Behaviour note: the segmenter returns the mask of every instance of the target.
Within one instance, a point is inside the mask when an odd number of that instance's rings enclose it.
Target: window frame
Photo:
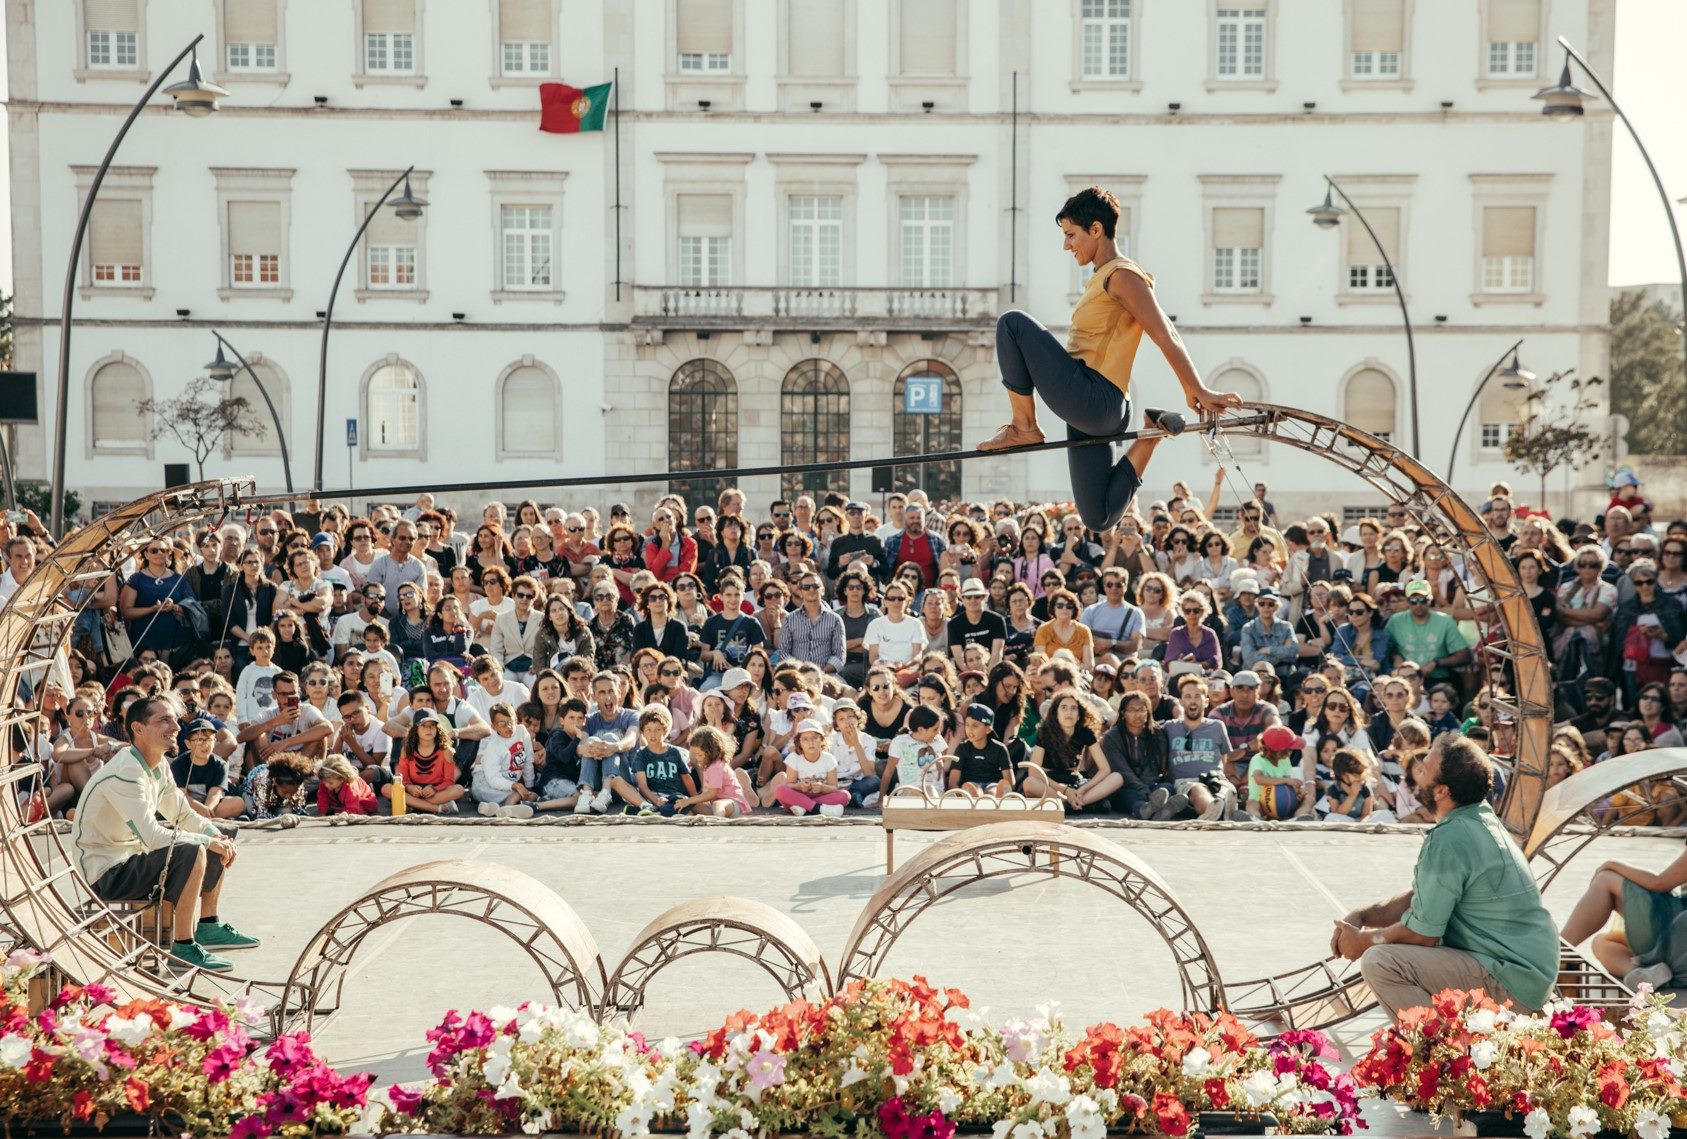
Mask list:
[[[1414,89],[1412,40],[1415,12],[1415,0],[1402,0],[1402,38],[1398,73],[1388,75],[1377,73],[1362,76],[1354,71],[1354,57],[1358,54],[1352,48],[1356,24],[1355,0],[1343,0],[1344,17],[1342,46],[1343,60],[1340,87],[1343,92],[1374,92],[1385,91],[1408,92]],[[1380,55],[1385,53],[1364,53]]]
[[[497,461],[508,459],[530,459],[540,457],[558,458],[566,441],[562,411],[564,388],[560,377],[554,369],[531,354],[526,354],[502,368],[495,382],[494,420],[495,442],[494,454]],[[556,444],[548,450],[515,450],[510,447],[506,436],[504,409],[507,382],[518,372],[526,369],[536,370],[548,378],[552,391],[552,434]]]
[[[1207,0],[1207,77],[1205,88],[1208,93],[1232,91],[1274,92],[1278,85],[1276,70],[1276,30],[1279,0]],[[1220,69],[1222,26],[1226,22],[1220,13],[1233,10],[1240,12],[1262,12],[1261,72],[1257,75],[1238,73],[1225,75]],[[1239,65],[1245,45],[1245,32],[1242,25],[1238,25],[1237,53]]]
[[[217,198],[221,274],[218,292],[219,300],[252,299],[270,299],[290,301],[294,294],[291,284],[291,182],[297,170],[290,168],[211,167]],[[235,279],[229,222],[229,205],[235,202],[277,203],[279,208],[280,242],[277,279],[274,283],[239,284]]]
[[[141,273],[139,282],[96,282],[91,240],[84,243],[78,269],[78,296],[85,300],[101,297],[152,300],[156,291],[151,233],[153,224],[153,181],[157,166],[112,166],[107,171],[98,202],[139,201],[141,214]],[[78,201],[86,201],[97,167],[72,165]]]
[[[756,156],[752,154],[657,152],[656,156],[663,169],[665,234],[673,239],[663,247],[674,250],[671,260],[665,252],[660,272],[663,279],[681,285],[678,256],[679,236],[679,198],[686,195],[725,195],[732,200],[732,232],[727,284],[719,285],[694,285],[689,288],[734,288],[733,282],[744,281],[743,240],[737,239],[744,232],[745,168]]]
[[[857,109],[858,67],[857,63],[858,21],[857,0],[834,0],[840,6],[840,20],[844,31],[841,72],[834,76],[798,76],[790,73],[791,0],[778,0],[776,11],[776,84],[780,108],[787,113],[812,111],[810,103],[821,102],[823,111],[852,112]]]
[[[1271,244],[1274,232],[1275,202],[1280,175],[1201,175],[1204,265],[1203,305],[1230,304],[1272,305],[1275,301],[1272,291],[1273,258]],[[1262,209],[1262,245],[1259,251],[1258,288],[1246,289],[1235,286],[1218,286],[1219,249],[1213,241],[1214,211],[1220,208]],[[1229,247],[1243,250],[1252,247]]]
[[[511,72],[504,70],[504,42],[501,38],[501,9],[503,0],[493,0],[490,36],[489,84],[491,88],[533,86],[545,81],[555,81],[561,77],[561,46],[559,18],[559,5],[556,0],[544,0],[548,5],[547,27],[551,38],[544,45],[548,52],[548,63],[545,68]],[[508,41],[524,43],[529,49],[527,56],[537,41]]]
[[[367,233],[357,244],[357,283],[353,296],[360,303],[373,299],[405,299],[424,303],[429,297],[427,278],[427,231],[431,210],[424,210],[420,217],[406,222],[413,241],[387,244],[372,242]],[[402,171],[361,169],[349,171],[353,185],[353,231],[363,224],[369,210]],[[371,252],[377,248],[410,249],[414,251],[414,283],[408,286],[372,285]],[[409,175],[414,196],[427,200],[431,171],[416,170]],[[391,210],[390,199],[380,209]]]
[[[1238,372],[1250,378],[1258,387],[1257,399],[1248,402],[1271,403],[1269,383],[1264,373],[1256,364],[1239,357],[1233,357],[1211,368],[1206,371],[1208,383],[1217,391],[1230,390],[1230,383],[1223,378],[1228,372]],[[1249,433],[1244,433],[1231,437],[1230,450],[1236,457],[1248,457],[1250,464],[1269,465],[1269,458],[1274,448],[1267,447],[1262,437]]]
[[[287,68],[287,0],[272,0],[276,10],[276,42],[269,45],[273,50],[275,58],[273,66],[268,68],[246,67],[237,68],[230,64],[229,50],[231,46],[226,33],[226,0],[214,0],[215,37],[217,46],[217,63],[213,76],[215,82],[225,86],[231,83],[285,86],[291,78]],[[264,45],[253,43],[249,45],[255,48]]]
[[[666,452],[669,472],[679,473],[737,468],[740,450],[739,394],[737,380],[729,366],[717,360],[699,357],[680,362],[669,375],[665,394],[668,408]],[[694,480],[670,480],[667,488],[693,502],[714,505],[728,481],[707,477]],[[731,422],[716,430],[711,424],[714,413]],[[709,405],[719,400],[723,407],[717,412]],[[714,492],[705,497],[698,493],[701,488]],[[694,451],[687,453],[679,449],[683,446]],[[676,391],[683,378],[685,386]]]
[[[857,223],[859,186],[857,169],[865,160],[866,154],[810,154],[768,153],[765,157],[774,167],[779,230],[776,287],[780,289],[849,289],[856,284],[860,233]],[[841,281],[838,285],[799,285],[794,283],[791,272],[790,211],[791,198],[798,196],[836,196],[842,198]],[[891,162],[890,156],[880,155],[881,162]]]
[[[1074,85],[1112,89],[1140,89],[1141,83],[1138,77],[1138,16],[1141,0],[1094,0],[1104,5],[1116,2],[1124,3],[1128,12],[1122,17],[1107,15],[1089,16],[1084,13],[1085,5],[1093,0],[1074,0],[1075,52]],[[1125,70],[1123,74],[1113,74],[1105,70],[1093,74],[1087,71],[1086,33],[1094,25],[1102,34],[1101,52],[1105,61],[1112,53],[1107,34],[1111,29],[1122,28],[1125,36]]]
[[[124,66],[115,63],[115,39],[113,43],[113,63],[95,66],[91,62],[91,33],[107,30],[88,28],[85,0],[74,0],[71,6],[74,11],[76,38],[72,44],[73,55],[72,74],[77,83],[112,80],[146,82],[152,78],[148,64],[147,0],[136,0],[137,25],[134,33],[108,32],[113,36],[132,33],[135,37],[135,59],[132,64]]]
[[[809,356],[792,362],[781,377],[779,392],[779,443],[782,466],[835,461],[840,464],[850,461],[852,440],[851,387],[848,375],[838,363],[819,356]],[[847,482],[847,473],[837,470],[780,475],[783,497],[794,498],[802,494],[818,494],[835,488],[829,476],[843,475]],[[818,379],[822,385],[798,389],[795,384]],[[838,445],[841,421],[841,450]],[[793,424],[800,433],[792,435]]]
[[[425,0],[415,0],[415,20],[410,32],[368,32],[365,25],[365,0],[356,0],[355,9],[353,87],[360,88],[369,85],[413,86],[419,89],[427,87],[428,79],[425,62]],[[370,36],[408,35],[410,39],[411,68],[401,71],[390,67],[371,69],[368,65]]]
[[[359,381],[359,409],[362,428],[359,433],[358,460],[404,458],[426,461],[428,438],[428,408],[427,383],[424,375],[414,362],[397,354],[387,354],[372,362]],[[381,370],[392,365],[400,365],[407,368],[416,381],[417,425],[416,446],[407,448],[403,447],[391,448],[374,446],[375,426],[372,413],[371,394],[372,383]]]
[[[489,170],[484,173],[488,179],[493,258],[490,297],[495,305],[510,301],[546,301],[556,304],[564,303],[567,295],[562,283],[565,276],[565,199],[566,171]],[[551,279],[549,285],[513,288],[508,285],[506,275],[503,218],[504,207],[544,207],[551,211]]]
[[[735,111],[744,109],[746,76],[744,61],[746,38],[744,0],[731,0],[731,48],[718,68],[709,68],[707,59],[701,60],[702,66],[696,70],[682,69],[679,48],[679,0],[664,0],[664,41],[663,74],[668,110],[696,111],[700,101],[708,101],[714,110]],[[721,53],[694,53],[706,55]]]
[[[920,0],[893,0],[887,18],[887,72],[884,81],[889,92],[888,110],[894,113],[921,113],[927,101],[944,111],[967,111],[966,96],[970,81],[970,0],[955,0],[955,69],[952,75],[930,74],[904,74],[902,62],[901,29],[902,5]]]
[[[1489,36],[1492,0],[1479,0],[1478,23],[1474,73],[1476,90],[1487,90],[1537,87],[1541,82],[1547,54],[1550,8],[1550,0],[1541,0],[1534,40],[1534,70],[1530,72],[1511,70],[1501,73],[1492,72],[1490,65],[1491,50]],[[1526,41],[1491,41],[1515,45]],[[1516,52],[1509,52],[1508,56],[1514,57]]]
[[[1367,372],[1374,372],[1382,376],[1389,382],[1393,394],[1392,429],[1387,435],[1379,436],[1392,444],[1397,442],[1402,426],[1401,403],[1403,388],[1400,376],[1389,366],[1375,357],[1368,357],[1355,364],[1344,373],[1338,384],[1338,404],[1343,422],[1353,422],[1350,412],[1350,393],[1353,382]]]
[[[137,359],[119,348],[93,362],[85,373],[82,385],[84,457],[90,460],[123,456],[143,457],[151,460],[155,455],[155,441],[148,430],[136,446],[96,446],[94,415],[96,406],[94,382],[99,373],[112,364],[124,364],[132,367],[139,373],[144,385],[145,398],[156,398],[157,389],[150,371]]]
[[[1470,298],[1473,305],[1543,305],[1548,298],[1543,286],[1547,236],[1547,211],[1554,174],[1470,174],[1472,217],[1472,290]],[[1531,285],[1528,289],[1499,291],[1489,289],[1486,284],[1486,259],[1483,254],[1484,228],[1484,210],[1490,207],[1520,207],[1534,209],[1533,269]]]
[[[275,360],[260,352],[250,352],[245,354],[253,369],[270,373],[263,379],[281,421],[281,429],[292,436],[291,378]],[[225,460],[235,457],[279,457],[281,453],[279,442],[275,437],[275,425],[259,394],[252,410],[265,433],[269,435],[269,443],[260,445],[255,443],[256,436],[226,436],[221,450]],[[251,380],[243,368],[236,371],[228,391],[233,394],[233,384],[244,378]]]

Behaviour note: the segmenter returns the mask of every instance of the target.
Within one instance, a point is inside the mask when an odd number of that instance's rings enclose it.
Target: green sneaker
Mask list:
[[[226,972],[233,969],[233,963],[204,949],[196,942],[191,942],[184,945],[173,945],[171,951],[171,963],[180,970],[195,968],[212,972]]]
[[[227,922],[209,922],[201,921],[196,925],[194,941],[200,945],[211,949],[232,950],[255,948],[261,944],[261,939],[242,933]]]
[[[636,813],[638,817],[648,817],[656,815],[658,813],[655,808],[648,804],[643,804],[638,808]]]

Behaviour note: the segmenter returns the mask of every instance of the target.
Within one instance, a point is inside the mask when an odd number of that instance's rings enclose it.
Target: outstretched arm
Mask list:
[[[1159,347],[1184,390],[1189,407],[1196,412],[1216,412],[1240,406],[1243,401],[1237,393],[1215,393],[1204,384],[1180,335],[1163,312],[1148,282],[1137,273],[1117,269],[1109,279],[1107,289],[1110,296],[1129,311],[1142,327],[1146,335]]]

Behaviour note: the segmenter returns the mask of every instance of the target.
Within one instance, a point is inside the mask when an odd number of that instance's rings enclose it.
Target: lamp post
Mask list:
[[[413,164],[397,177],[366,215],[349,244],[336,274],[324,315],[319,361],[319,382],[315,434],[315,446],[312,488],[320,491],[323,481],[327,350],[337,293],[347,267],[358,244],[373,219],[402,183],[404,193],[390,203],[401,220],[411,221],[419,217],[428,203],[412,194],[409,178],[414,169]]]
[[[63,533],[71,334],[73,307],[77,289],[81,253],[97,195],[117,151],[135,120],[163,83],[184,59],[193,56],[187,80],[164,89],[179,110],[193,118],[205,117],[218,109],[218,101],[230,93],[204,79],[195,50],[203,38],[203,33],[195,38],[161,71],[129,111],[95,173],[82,206],[68,258],[61,309],[57,386],[56,423],[51,495],[50,529],[56,537]]]
[[[1657,168],[1634,126],[1599,75],[1563,35],[1556,40],[1565,49],[1566,57],[1558,84],[1538,90],[1533,97],[1543,103],[1542,114],[1553,121],[1570,122],[1584,116],[1584,103],[1591,93],[1576,87],[1571,79],[1570,60],[1574,60],[1623,122],[1642,157],[1662,200],[1672,236],[1684,298],[1687,298],[1687,259],[1670,197],[1665,189]],[[1683,337],[1684,362],[1687,362],[1687,337]]]
[[[1502,386],[1509,390],[1520,390],[1528,387],[1537,377],[1519,364],[1517,353],[1524,340],[1519,339],[1496,360],[1477,387],[1461,416],[1452,441],[1452,449],[1447,467],[1446,482],[1452,485],[1460,437],[1470,414],[1488,383],[1498,374],[1506,377]],[[1504,371],[1499,371],[1509,355],[1510,363]]]
[[[275,430],[280,449],[286,490],[291,495],[294,489],[290,468],[290,459],[286,436],[275,405],[259,375],[237,348],[213,328],[213,335],[218,343],[216,357],[206,368],[211,380],[219,382],[227,382],[232,380],[237,371],[234,365],[229,363],[223,353],[224,346],[234,354],[241,368],[249,374],[268,408]]]
[[[1367,232],[1385,265],[1401,311],[1408,354],[1408,381],[1411,424],[1411,443],[1410,452],[1414,458],[1418,457],[1420,438],[1419,406],[1414,337],[1408,309],[1398,275],[1383,245],[1360,209],[1329,176],[1325,175],[1327,190],[1324,202],[1306,211],[1316,226],[1327,230],[1338,226],[1343,215],[1350,210]],[[1331,197],[1331,191],[1340,195],[1347,206],[1347,211],[1335,205]]]

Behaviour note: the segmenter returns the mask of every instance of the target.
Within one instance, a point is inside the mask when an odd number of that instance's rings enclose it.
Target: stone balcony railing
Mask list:
[[[974,288],[633,286],[634,326],[672,330],[753,328],[792,329],[976,330],[991,327],[1000,311],[1000,292],[996,287]]]

